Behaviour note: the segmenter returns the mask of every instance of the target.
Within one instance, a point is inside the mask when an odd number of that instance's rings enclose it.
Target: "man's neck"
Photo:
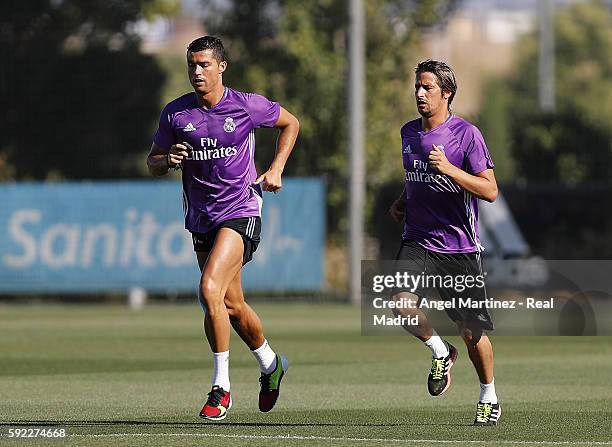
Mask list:
[[[429,117],[421,117],[421,126],[423,130],[427,132],[431,130],[436,128],[442,124],[447,121],[450,116],[450,112],[445,110],[445,113]]]
[[[203,95],[196,93],[196,97],[199,105],[205,109],[209,109],[213,107],[220,102],[224,95],[225,87],[220,83],[219,86],[210,92]]]

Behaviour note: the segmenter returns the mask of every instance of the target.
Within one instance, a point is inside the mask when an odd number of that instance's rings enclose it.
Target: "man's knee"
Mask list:
[[[405,291],[401,291],[391,296],[391,300],[396,305],[391,309],[393,314],[396,316],[410,316],[416,313],[417,304],[420,298],[416,295]]]
[[[215,314],[217,312],[225,305],[221,293],[221,288],[218,282],[212,278],[204,277],[200,283],[199,295],[202,306],[207,313]]]
[[[202,294],[201,288],[199,288],[198,291],[198,301],[205,315],[208,313],[208,309],[205,301]]]

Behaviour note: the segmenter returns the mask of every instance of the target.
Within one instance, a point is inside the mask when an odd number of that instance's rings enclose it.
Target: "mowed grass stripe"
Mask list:
[[[460,351],[457,365],[453,369],[453,388],[441,399],[428,396],[425,383],[430,362],[429,351],[412,337],[361,337],[359,309],[348,306],[300,303],[256,304],[272,347],[289,355],[291,365],[276,409],[266,415],[257,411],[258,368],[251,354],[234,333],[232,340],[230,364],[234,405],[225,423],[211,425],[196,417],[210,386],[210,351],[202,336],[201,311],[197,305],[157,305],[135,312],[121,306],[0,306],[0,425],[60,423],[70,427],[79,445],[141,445],[145,436],[148,446],[197,445],[207,435],[215,445],[257,444],[256,437],[270,445],[316,445],[357,443],[361,446],[392,440],[420,445],[462,444],[487,443],[505,445],[608,445],[612,437],[612,390],[609,373],[612,356],[610,337],[493,337],[496,354],[496,382],[504,411],[501,425],[493,429],[472,428],[479,383],[459,338],[450,338]]]

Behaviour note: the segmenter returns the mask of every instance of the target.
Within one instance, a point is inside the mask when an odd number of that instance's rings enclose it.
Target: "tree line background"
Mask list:
[[[185,76],[182,55],[171,62],[141,51],[141,40],[133,24],[138,20],[178,13],[179,0],[35,0],[24,2],[9,0],[0,3],[0,47],[3,59],[0,69],[0,94],[4,111],[0,116],[0,181],[116,179],[146,177],[144,163],[164,100],[164,88],[178,76]],[[484,101],[477,116],[467,117],[479,124],[495,159],[497,176],[519,223],[535,253],[553,257],[609,257],[612,253],[612,231],[609,202],[612,167],[612,19],[609,7],[599,0],[558,8],[555,18],[555,75],[557,108],[554,113],[541,113],[537,103],[537,30],[519,41],[515,69],[508,75],[489,79],[483,85]],[[331,243],[341,245],[346,232],[348,163],[347,132],[347,2],[339,0],[284,0],[238,1],[200,0],[206,32],[220,36],[228,46],[230,67],[225,76],[226,84],[241,90],[256,91],[280,102],[300,118],[302,128],[299,141],[285,175],[323,177],[327,185],[328,231]],[[367,98],[366,149],[368,205],[368,231],[375,237],[387,232],[386,209],[400,191],[403,175],[399,153],[399,127],[416,115],[412,91],[413,71],[424,31],[440,25],[461,5],[461,0],[366,0],[366,90]],[[272,158],[275,135],[271,131],[258,134],[258,161],[260,168]]]

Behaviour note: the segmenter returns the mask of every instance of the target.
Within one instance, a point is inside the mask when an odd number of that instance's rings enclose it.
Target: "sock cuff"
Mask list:
[[[480,386],[483,387],[494,385],[495,381],[494,377],[491,382],[488,384],[480,383]]]
[[[220,358],[225,357],[229,357],[229,349],[228,351],[218,352],[213,352],[213,356],[216,357]]]
[[[427,340],[423,342],[423,343],[427,344],[433,342],[431,341],[435,339],[435,337],[439,337],[438,333],[434,330],[436,329],[432,329],[432,333],[431,337]]]
[[[264,350],[269,346],[267,339],[264,339],[264,341],[262,345],[258,348],[254,350],[250,351],[253,352],[251,353],[258,354]]]

